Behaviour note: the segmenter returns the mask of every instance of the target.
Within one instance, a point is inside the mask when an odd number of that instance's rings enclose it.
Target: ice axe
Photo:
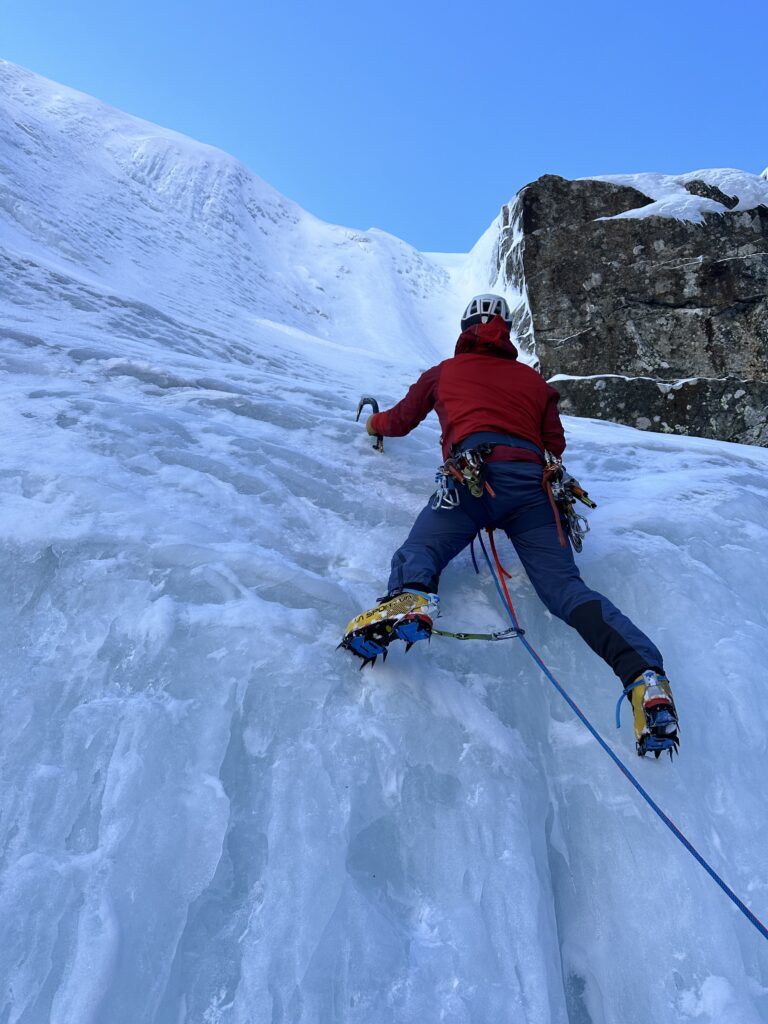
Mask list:
[[[359,402],[357,410],[356,421],[359,421],[362,411],[366,405],[370,405],[374,414],[379,413],[379,405],[375,398],[368,396],[362,396]],[[383,436],[376,434],[376,440],[372,446],[374,450],[384,454]]]

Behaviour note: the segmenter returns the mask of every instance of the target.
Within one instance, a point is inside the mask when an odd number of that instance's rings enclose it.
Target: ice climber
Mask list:
[[[443,481],[447,481],[418,516],[407,539],[392,558],[387,597],[349,622],[341,645],[367,662],[375,659],[396,638],[411,644],[430,636],[440,574],[449,562],[484,528],[501,528],[509,537],[538,596],[555,616],[568,623],[615,672],[631,700],[638,754],[671,752],[678,747],[678,719],[661,654],[652,641],[604,596],[588,588],[582,580],[563,528],[567,524],[542,485],[546,474],[562,479],[561,457],[566,443],[557,405],[559,394],[538,372],[517,360],[518,352],[510,338],[511,315],[505,298],[487,294],[474,297],[465,310],[454,356],[425,371],[399,404],[369,417],[366,426],[370,435],[401,436],[408,434],[434,409],[442,427]]]

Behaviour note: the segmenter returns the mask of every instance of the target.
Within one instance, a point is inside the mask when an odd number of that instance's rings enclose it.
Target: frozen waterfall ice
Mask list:
[[[430,258],[382,232],[357,232],[321,223],[217,151],[123,115],[7,63],[0,63],[0,346],[0,493],[0,1020],[5,1024],[667,1024],[763,1024],[768,1018],[768,946],[646,808],[513,641],[493,646],[435,641],[364,673],[335,647],[344,623],[382,591],[389,559],[430,490],[439,449],[434,421],[376,454],[353,416],[360,393],[396,400],[421,369],[449,353],[469,285],[487,289],[488,238],[469,259]],[[586,578],[646,628],[664,650],[681,716],[681,756],[675,764],[634,759],[631,729],[612,732],[617,681],[567,627],[547,616],[507,550],[513,597],[532,642],[664,808],[759,915],[768,915],[768,706],[765,701],[768,451],[702,440],[642,433],[607,423],[569,420],[568,465],[599,503],[580,563]],[[446,571],[440,593],[447,628],[502,628],[505,623],[492,584],[463,555]]]

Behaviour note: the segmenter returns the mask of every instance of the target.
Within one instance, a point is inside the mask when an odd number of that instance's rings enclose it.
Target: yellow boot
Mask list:
[[[638,755],[643,756],[647,753],[654,753],[657,759],[664,750],[668,750],[671,756],[679,747],[678,728],[678,719],[669,681],[666,677],[651,670],[645,670],[634,682],[630,694],[633,710],[635,735]]]
[[[429,639],[432,628],[432,620],[428,612],[434,608],[438,600],[437,595],[407,590],[381,602],[375,607],[357,616],[349,623],[339,646],[350,651],[362,659],[361,669],[368,663],[373,664],[379,654],[386,658],[388,644],[395,639],[400,639],[406,642],[406,652],[418,640]]]

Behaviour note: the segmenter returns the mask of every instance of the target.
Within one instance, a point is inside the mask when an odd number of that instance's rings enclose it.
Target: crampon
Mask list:
[[[348,632],[338,646],[351,652],[361,659],[361,669],[368,665],[373,665],[379,656],[386,660],[389,645],[395,640],[404,640],[407,653],[417,641],[431,638],[432,620],[427,614],[410,613],[404,615],[373,622]]]
[[[637,751],[640,757],[652,752],[657,759],[663,751],[667,751],[671,757],[679,750],[678,724],[673,705],[667,704],[645,711],[648,723],[647,730],[636,740]]]
[[[669,682],[665,677],[647,669],[635,683],[630,691],[633,708],[637,754],[641,756],[652,753],[657,759],[665,751],[669,753],[670,759],[678,751],[679,745],[678,729],[679,724]]]

